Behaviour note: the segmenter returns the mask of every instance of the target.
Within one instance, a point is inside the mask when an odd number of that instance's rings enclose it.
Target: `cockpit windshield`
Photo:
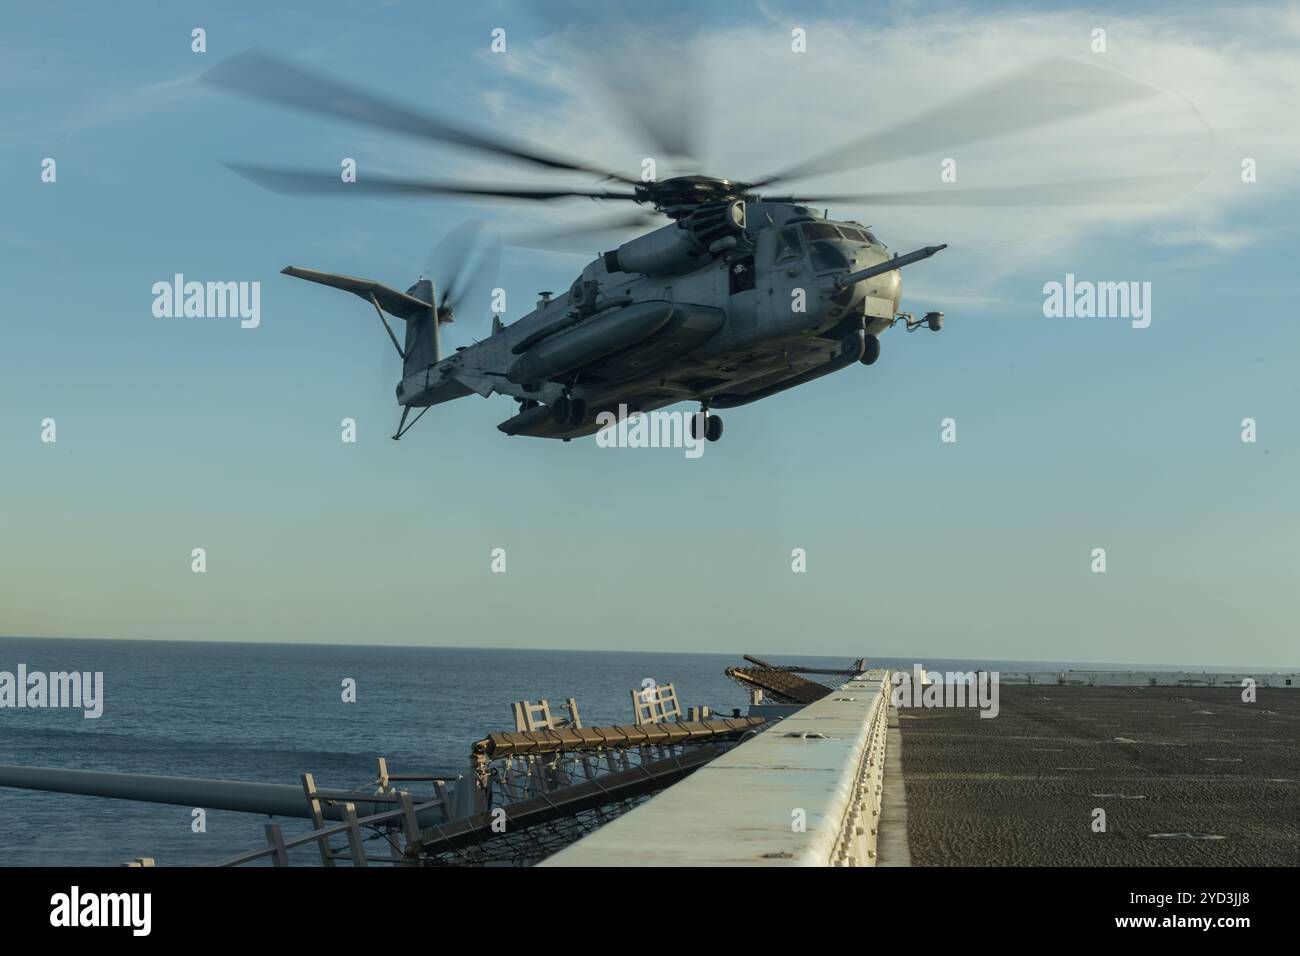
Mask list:
[[[777,232],[775,247],[775,261],[779,262],[801,258],[803,252],[800,239],[801,233],[814,271],[819,272],[845,270],[853,267],[848,257],[849,248],[839,243],[866,244],[877,245],[877,241],[868,229],[860,227],[817,221],[785,226]]]
[[[840,239],[856,243],[878,244],[878,240],[868,229],[846,225],[839,225],[822,222],[811,222],[802,224],[804,235],[808,241]]]
[[[802,224],[803,236],[810,241],[828,239],[838,239],[842,237],[836,226],[822,222],[811,222]]]
[[[845,269],[849,268],[849,263],[845,255],[840,249],[828,242],[819,241],[811,243],[809,247],[811,260],[814,270],[818,272]]]

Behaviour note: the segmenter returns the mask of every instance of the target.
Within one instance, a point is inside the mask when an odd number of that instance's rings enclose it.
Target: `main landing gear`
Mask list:
[[[723,421],[715,415],[711,415],[707,407],[702,407],[701,411],[692,416],[690,422],[690,430],[692,438],[697,440],[703,437],[711,442],[716,442],[721,438],[723,431]]]
[[[587,411],[586,401],[580,399],[576,399],[566,394],[561,396],[551,405],[553,418],[557,424],[567,426],[577,426],[585,420]]]

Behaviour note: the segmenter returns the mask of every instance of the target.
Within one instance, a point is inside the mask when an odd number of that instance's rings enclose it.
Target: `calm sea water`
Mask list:
[[[0,763],[298,784],[299,772],[312,771],[321,787],[359,786],[374,778],[376,756],[386,756],[392,773],[465,772],[472,742],[492,731],[513,729],[510,704],[518,700],[577,698],[584,725],[631,722],[630,692],[646,678],[675,683],[682,705],[705,704],[722,713],[746,706],[747,695],[722,674],[740,659],[725,655],[584,652],[0,638],[0,671],[14,672],[21,662],[31,671],[103,671],[105,704],[102,718],[85,720],[80,710],[0,709]],[[160,865],[203,865],[264,844],[262,817],[210,810],[205,834],[191,832],[191,808],[0,788],[0,865],[116,865],[139,856],[154,856]],[[1003,670],[1055,670],[1065,664],[986,661],[979,666]],[[844,667],[846,658],[782,658],[781,663]],[[343,704],[340,685],[346,677],[357,681],[357,702]],[[966,669],[972,662],[926,660],[939,669]],[[911,668],[912,661],[872,659],[872,665]]]

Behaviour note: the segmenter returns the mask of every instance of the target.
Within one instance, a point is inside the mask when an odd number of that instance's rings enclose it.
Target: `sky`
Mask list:
[[[1297,622],[1300,325],[1295,321],[1300,11],[1296,6],[775,3],[628,5],[600,22],[574,19],[581,5],[328,3],[74,3],[9,10],[0,44],[0,279],[0,635],[1009,659],[1295,668]],[[220,165],[240,161],[337,170],[342,156],[371,171],[526,184],[597,185],[232,97],[197,82],[204,70],[251,46],[475,127],[637,175],[648,147],[609,105],[583,64],[611,31],[630,31],[660,76],[634,75],[632,89],[693,77],[701,120],[700,173],[751,179],[912,116],[1057,54],[1126,75],[1156,91],[1139,105],[809,181],[829,193],[938,188],[942,160],[955,158],[959,186],[1000,186],[1122,176],[1194,176],[1195,188],[1154,204],[972,208],[836,205],[831,217],[861,220],[896,251],[946,241],[944,253],[904,270],[903,309],[947,312],[942,333],[886,331],[880,360],[725,414],[726,438],[692,461],[678,449],[621,449],[502,436],[494,427],[515,411],[510,399],[472,397],[434,408],[397,444],[392,347],[364,302],[279,275],[290,264],[363,276],[405,289],[443,236],[472,218],[507,236],[618,213],[579,199],[529,207],[497,202],[300,198],[265,192]],[[260,282],[261,323],[154,316],[152,286],[179,273],[198,281]],[[500,277],[511,321],[530,309],[540,289],[564,289],[609,239],[583,249],[505,247]],[[1151,322],[1044,316],[1044,284],[1079,279],[1151,283]],[[458,321],[450,344],[464,344],[487,327]],[[357,420],[357,442],[339,440],[346,417]],[[207,572],[192,573],[192,549],[206,550]],[[206,30],[206,53],[191,50],[193,28]],[[793,29],[805,31],[807,53],[790,49]],[[791,571],[794,548],[806,550],[806,572]],[[56,182],[42,182],[43,159],[56,160]],[[44,419],[55,419],[57,441],[41,441]],[[1255,419],[1257,441],[1242,441],[1244,418]],[[489,48],[496,28],[505,30],[506,52]]]

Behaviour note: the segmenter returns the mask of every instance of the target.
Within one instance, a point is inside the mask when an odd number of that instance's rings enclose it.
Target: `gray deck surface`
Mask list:
[[[980,720],[977,710],[899,709],[908,841],[911,865],[1300,865],[1300,691],[1260,688],[1256,704],[1242,703],[1239,688],[1003,686],[999,717]],[[1094,807],[1106,810],[1106,833],[1091,832]]]

